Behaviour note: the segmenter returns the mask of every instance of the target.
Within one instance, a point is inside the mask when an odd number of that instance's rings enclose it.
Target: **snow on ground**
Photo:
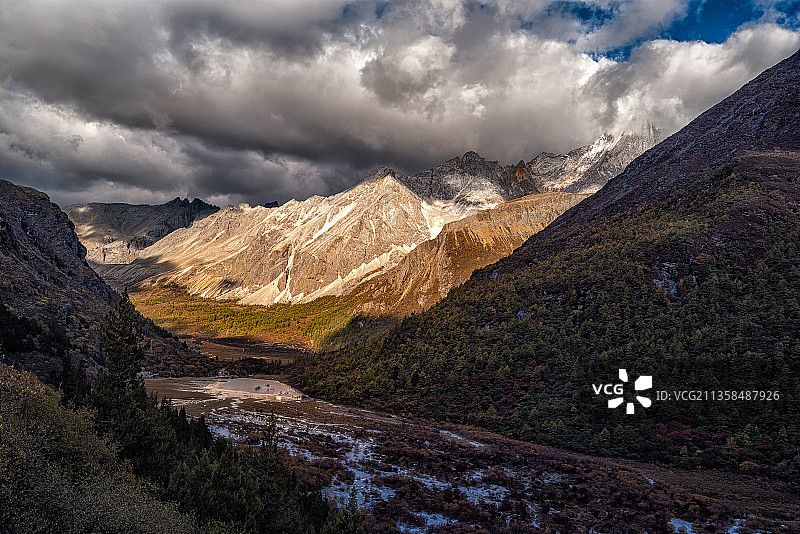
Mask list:
[[[453,202],[448,202],[437,200],[431,201],[423,201],[421,204],[421,210],[430,232],[431,239],[434,239],[441,231],[445,224],[462,219],[482,209],[486,209],[496,207],[498,203],[493,202],[478,206],[470,206]]]
[[[495,504],[499,506],[510,492],[508,489],[502,486],[491,484],[492,485],[470,486],[460,486],[459,490],[466,495],[468,500],[476,504],[483,502]]]
[[[692,523],[680,519],[674,518],[669,522],[672,526],[675,532],[678,533],[695,534]]]
[[[449,518],[441,514],[436,513],[416,512],[414,515],[424,523],[424,526],[415,526],[400,522],[397,523],[397,527],[401,532],[410,533],[423,533],[427,532],[429,528],[446,526],[458,523],[457,521]]]
[[[445,430],[439,430],[440,434],[450,437],[454,439],[468,444],[475,447],[482,447],[485,445],[481,443],[473,440],[471,440],[466,438],[449,431]]]
[[[734,519],[734,524],[727,530],[727,534],[737,534],[739,533],[739,529],[746,523],[746,519],[744,518],[736,518],[738,519]]]

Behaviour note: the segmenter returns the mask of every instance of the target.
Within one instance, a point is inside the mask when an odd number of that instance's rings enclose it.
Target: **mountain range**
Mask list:
[[[117,288],[155,282],[177,284],[198,295],[209,298],[235,299],[245,304],[304,303],[323,296],[345,295],[357,290],[366,297],[361,311],[401,313],[429,308],[453,287],[466,279],[473,270],[501,258],[616,173],[657,139],[658,131],[649,124],[639,132],[601,136],[596,142],[562,156],[543,154],[527,163],[503,166],[471,152],[410,177],[387,168],[380,169],[355,187],[330,197],[317,196],[276,206],[231,206],[212,214],[210,206],[178,201],[155,207],[92,204],[67,208],[99,273]],[[176,229],[145,248],[139,246],[170,227]],[[414,281],[407,280],[409,269],[414,269]]]
[[[764,73],[635,160],[596,193],[570,209],[503,260],[479,270],[429,311],[408,318],[380,339],[297,362],[298,382],[313,394],[348,402],[483,426],[517,438],[610,455],[624,455],[692,467],[728,468],[745,473],[762,473],[792,481],[800,480],[800,377],[796,371],[800,366],[800,172],[800,51]],[[742,402],[711,396],[694,403],[651,396],[630,415],[610,407],[591,385],[614,382],[623,368],[626,376],[648,376],[659,391],[742,392]],[[775,402],[744,395],[744,391],[772,392]]]

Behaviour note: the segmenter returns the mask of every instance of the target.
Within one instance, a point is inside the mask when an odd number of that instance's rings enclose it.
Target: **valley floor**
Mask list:
[[[181,337],[182,341],[196,350],[202,355],[222,361],[237,361],[248,357],[264,359],[284,363],[292,362],[302,350],[294,346],[268,342],[254,341],[242,337],[215,338],[199,335],[185,335]]]
[[[369,532],[685,532],[800,532],[800,502],[787,483],[723,471],[690,470],[626,460],[588,456],[514,440],[477,428],[405,417],[308,398],[282,382],[289,380],[278,375],[247,378],[194,378],[164,378],[148,381],[148,390],[170,398],[190,415],[205,415],[214,432],[244,445],[259,443],[261,434],[275,420],[279,445],[285,449],[304,489],[324,488],[328,497],[344,505],[353,487],[357,491],[358,505],[368,512],[367,524]],[[162,326],[182,333],[182,341],[195,350],[198,358],[233,362],[246,357],[292,360],[302,345],[314,345],[309,336],[317,326],[347,311],[338,301],[307,307],[247,307],[189,296],[176,288],[157,286],[133,294],[138,310]],[[181,376],[173,372],[161,376]]]
[[[215,432],[243,444],[258,443],[260,434],[274,417],[280,445],[287,451],[302,483],[307,487],[324,486],[327,496],[344,504],[352,487],[357,490],[359,505],[369,512],[369,531],[396,532],[500,532],[680,532],[790,532],[800,531],[800,503],[782,483],[733,473],[699,470],[690,471],[631,461],[591,457],[505,438],[480,429],[402,417],[307,398],[279,381],[280,376],[245,379],[183,378],[150,380],[147,388],[171,399],[192,415],[204,414]]]

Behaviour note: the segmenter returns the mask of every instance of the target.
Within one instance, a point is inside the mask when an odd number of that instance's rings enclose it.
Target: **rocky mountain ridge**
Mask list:
[[[575,149],[566,154],[541,153],[528,162],[521,161],[515,165],[501,165],[496,161],[490,161],[472,151],[412,176],[398,176],[399,180],[422,198],[429,200],[450,201],[471,205],[486,206],[540,192],[559,191],[584,194],[596,192],[610,179],[620,173],[628,163],[659,142],[660,132],[652,123],[647,122],[637,128],[618,133],[604,133],[592,143]]]
[[[397,180],[395,172],[383,169],[350,190],[328,197],[315,196],[303,201],[291,201],[277,208],[243,205],[227,208],[194,224],[191,228],[178,230],[140,252],[140,258],[128,265],[97,266],[103,275],[122,284],[134,284],[144,281],[178,283],[194,293],[213,298],[234,298],[248,304],[270,304],[284,302],[305,302],[326,295],[336,295],[348,292],[361,282],[395,264],[419,244],[435,236],[445,224],[473,212],[477,208],[451,203],[427,204]]]
[[[75,225],[76,231],[87,250],[87,259],[94,263],[126,263],[133,260],[137,255],[138,250],[146,248],[176,229],[190,226],[193,222],[216,212],[220,209],[197,198],[192,201],[178,198],[160,205],[134,205],[122,203],[97,203],[79,204],[67,206],[64,210]]]
[[[533,194],[486,209],[445,225],[436,237],[421,244],[411,251],[392,269],[357,288],[366,298],[358,309],[371,314],[405,314],[426,310],[446,296],[450,290],[466,281],[474,270],[487,266],[509,255],[532,235],[544,228],[565,211],[587,198],[588,194],[550,192]]]
[[[86,251],[76,235],[71,221],[47,195],[31,188],[18,186],[4,180],[0,180],[0,294],[0,325],[0,353],[44,377],[60,368],[62,355],[66,354],[95,368],[99,357],[98,334],[89,326],[102,321],[115,297],[112,291],[85,261]]]

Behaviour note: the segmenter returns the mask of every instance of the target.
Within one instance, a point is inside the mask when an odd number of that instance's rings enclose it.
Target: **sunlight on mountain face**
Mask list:
[[[783,1],[662,0],[361,2],[259,1],[125,2],[32,0],[0,7],[0,529],[5,533],[318,533],[800,532],[800,113],[800,5]]]
[[[147,248],[134,246],[144,238],[133,236],[119,241],[118,232],[101,218],[94,225],[83,222],[86,217],[74,216],[84,240],[103,238],[91,248],[90,258],[105,278],[118,287],[149,283],[179,284],[191,292],[206,298],[236,299],[245,304],[307,303],[324,296],[338,296],[352,293],[374,278],[392,272],[418,245],[435,239],[446,225],[460,220],[470,221],[471,215],[539,191],[561,190],[575,193],[594,192],[657,140],[658,132],[650,123],[640,132],[628,132],[619,136],[605,135],[592,144],[563,155],[543,154],[525,164],[502,166],[471,152],[413,176],[405,176],[389,169],[380,170],[353,188],[329,197],[314,196],[304,201],[292,201],[275,208],[248,205],[230,206],[206,217],[203,213],[191,227],[177,230]],[[453,283],[440,275],[426,283],[439,285],[437,296],[414,296],[412,309],[429,307],[478,267],[482,267],[506,255],[542,227],[543,218],[531,222],[518,210],[520,224],[502,223],[497,229],[499,239],[514,235],[503,248],[469,261],[457,261],[451,268]],[[555,217],[572,204],[554,202]],[[134,210],[127,210],[133,222],[143,217]],[[127,223],[131,233],[140,232],[132,221]],[[127,242],[122,256],[116,249]],[[489,231],[483,224],[480,233]],[[125,222],[125,214],[116,216]]]

